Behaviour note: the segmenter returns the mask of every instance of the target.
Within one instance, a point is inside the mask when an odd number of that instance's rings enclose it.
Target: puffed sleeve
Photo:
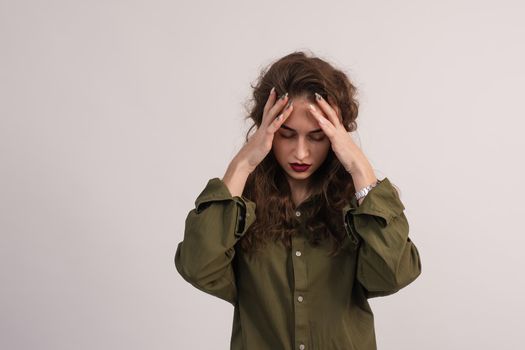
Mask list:
[[[214,178],[209,180],[207,184],[195,201],[195,207],[188,214],[185,221],[185,228],[183,240],[178,245],[174,259],[177,271],[188,282],[198,289],[202,291],[227,301],[234,305],[237,300],[237,288],[232,263],[235,253],[234,245],[246,232],[248,228],[255,220],[255,203],[242,196],[232,196],[228,188],[220,178]]]
[[[397,192],[387,177],[374,187],[367,194],[359,206],[354,196],[343,209],[343,214],[346,230],[351,240],[359,246],[356,278],[362,286],[366,289],[368,298],[390,295],[414,281],[421,274],[421,263],[419,253],[415,245],[409,237],[409,225],[404,212],[405,207],[401,201]]]

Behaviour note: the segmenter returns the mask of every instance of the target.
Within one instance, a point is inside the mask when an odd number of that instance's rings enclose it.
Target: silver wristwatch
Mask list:
[[[374,184],[369,185],[357,192],[355,194],[356,199],[358,200],[366,196],[371,189],[381,182],[382,181],[378,179]]]

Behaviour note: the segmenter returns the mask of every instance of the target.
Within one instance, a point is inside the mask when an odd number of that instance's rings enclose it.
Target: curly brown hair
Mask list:
[[[318,93],[333,106],[337,106],[345,129],[350,132],[357,129],[358,102],[356,98],[357,90],[343,71],[335,68],[325,60],[302,51],[296,51],[281,58],[262,70],[253,89],[253,97],[246,106],[248,114],[244,119],[254,122],[246,133],[245,141],[248,142],[251,130],[261,125],[264,107],[271,89],[274,86],[278,95],[288,92],[289,98],[304,97],[315,103],[314,92]],[[284,172],[274,157],[271,151],[248,177],[243,194],[248,199],[256,203],[256,219],[239,242],[244,251],[251,253],[259,250],[270,240],[281,240],[287,248],[291,248],[291,238],[296,232],[294,226],[296,222],[290,188]],[[305,226],[310,234],[309,238],[310,244],[317,245],[326,238],[330,239],[333,248],[330,254],[334,255],[339,253],[345,234],[341,210],[355,192],[352,176],[344,168],[331,149],[324,162],[311,177],[310,192],[320,198],[312,208],[307,207],[309,220]]]

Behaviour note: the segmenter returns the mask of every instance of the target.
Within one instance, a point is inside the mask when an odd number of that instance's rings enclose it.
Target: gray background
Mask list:
[[[220,177],[241,145],[248,125],[242,123],[243,105],[261,68],[293,50],[309,50],[344,69],[359,88],[361,106],[355,137],[381,178],[386,176],[400,188],[412,237],[422,255],[423,273],[414,283],[393,296],[371,300],[375,315],[379,349],[515,349],[523,347],[523,271],[524,165],[518,153],[523,150],[525,61],[525,7],[521,1],[295,1],[208,1],[0,1],[0,207],[0,349],[229,349],[233,306],[196,290],[178,275],[173,262],[176,245],[183,238],[184,218],[209,178]]]

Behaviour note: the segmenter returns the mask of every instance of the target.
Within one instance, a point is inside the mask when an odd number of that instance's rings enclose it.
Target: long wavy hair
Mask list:
[[[275,87],[278,96],[288,91],[290,100],[301,95],[315,104],[314,92],[317,92],[331,104],[339,107],[342,123],[347,131],[351,132],[357,129],[358,102],[356,98],[357,90],[343,71],[335,68],[328,62],[312,54],[296,51],[281,58],[262,70],[253,89],[253,96],[245,107],[248,113],[244,119],[254,122],[246,133],[245,142],[248,142],[251,131],[261,125],[264,107],[272,87]],[[291,191],[284,171],[274,157],[272,151],[267,156],[248,177],[243,194],[248,199],[256,202],[256,219],[239,242],[243,250],[250,253],[260,250],[270,240],[281,240],[288,250],[291,246],[291,238],[296,232],[297,219],[294,214],[294,206],[291,198]],[[325,239],[329,239],[332,244],[331,256],[339,253],[345,235],[342,208],[348,202],[355,192],[352,176],[348,173],[330,148],[325,160],[311,177],[309,192],[317,198],[314,206],[307,206],[309,220],[305,224],[311,245],[318,245]]]

